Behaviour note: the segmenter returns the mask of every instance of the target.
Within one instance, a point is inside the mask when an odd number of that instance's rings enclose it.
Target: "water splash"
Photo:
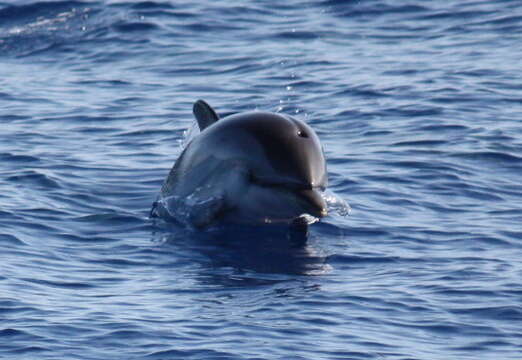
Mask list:
[[[188,144],[200,133],[200,130],[196,122],[192,122],[190,126],[185,130],[183,131],[183,135],[182,139],[179,140],[179,145],[181,150],[185,149]]]
[[[337,194],[330,190],[326,190],[323,194],[323,199],[326,201],[329,213],[335,213],[343,217],[346,217],[350,215],[352,210],[349,204]]]

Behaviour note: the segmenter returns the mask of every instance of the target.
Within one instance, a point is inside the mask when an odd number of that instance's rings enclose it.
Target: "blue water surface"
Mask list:
[[[182,1],[0,1],[0,359],[354,359],[521,359],[522,347],[522,2],[515,0],[392,1],[388,0]],[[353,206],[348,217],[333,213],[300,236],[260,229],[231,228],[220,232],[198,232],[148,219],[148,211],[178,153],[186,131],[193,123],[191,104],[202,97],[224,115],[257,109],[290,114],[310,124],[321,138],[328,162],[330,189]]]

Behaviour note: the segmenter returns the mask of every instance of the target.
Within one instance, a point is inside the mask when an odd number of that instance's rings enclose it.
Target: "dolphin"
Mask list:
[[[199,229],[220,223],[227,223],[256,225],[264,223],[289,224],[308,214],[317,219],[327,215],[327,206],[322,194],[327,185],[327,171],[324,153],[317,135],[312,128],[303,122],[287,115],[258,111],[235,114],[221,119],[205,101],[199,100],[193,105],[193,112],[201,132],[192,139],[184,149],[172,168],[162,186],[157,200],[153,205],[150,216],[178,220],[182,218]]]

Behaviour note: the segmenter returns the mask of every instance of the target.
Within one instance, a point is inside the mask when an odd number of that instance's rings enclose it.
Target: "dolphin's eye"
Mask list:
[[[298,129],[297,134],[299,137],[308,138],[308,134],[304,131],[303,130],[299,130]]]

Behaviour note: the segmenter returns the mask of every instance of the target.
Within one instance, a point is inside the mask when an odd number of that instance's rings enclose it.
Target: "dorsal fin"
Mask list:
[[[219,118],[215,111],[212,108],[212,107],[202,100],[199,100],[194,103],[193,110],[194,115],[198,123],[200,130],[201,131],[214,123],[219,120]]]

